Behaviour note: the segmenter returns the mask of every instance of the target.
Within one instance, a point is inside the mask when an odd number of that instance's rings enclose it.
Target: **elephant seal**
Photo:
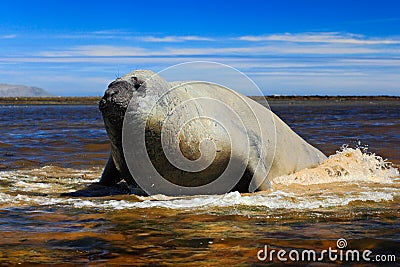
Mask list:
[[[230,191],[249,192],[269,189],[269,180],[275,177],[296,172],[302,169],[314,167],[327,158],[324,154],[301,138],[270,110],[245,96],[216,84],[195,82],[168,82],[154,72],[147,70],[136,70],[112,82],[109,86],[99,104],[106,130],[111,142],[111,153],[100,180],[100,184],[113,185],[122,180],[138,188],[143,187],[136,181],[147,181],[153,187],[153,169],[169,182],[184,189],[178,192],[145,190],[148,194],[161,193],[181,195],[191,193],[190,187],[207,188],[195,192],[203,194],[224,193],[223,191],[211,189],[204,186],[215,182],[222,176],[226,177],[223,187],[228,183]],[[141,141],[145,144],[145,149],[139,153]],[[143,127],[143,136],[130,132],[140,132]],[[151,162],[150,166],[144,163],[147,157]],[[135,179],[132,175],[132,168],[135,172]],[[222,184],[214,184],[217,189]],[[237,180],[232,179],[237,176]]]

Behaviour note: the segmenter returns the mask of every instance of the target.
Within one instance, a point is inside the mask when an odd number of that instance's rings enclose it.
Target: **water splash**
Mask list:
[[[109,210],[155,208],[186,209],[202,211],[212,209],[229,209],[242,207],[246,210],[257,208],[265,212],[279,209],[302,210],[307,210],[345,206],[355,203],[376,203],[392,201],[399,201],[400,191],[400,179],[399,170],[381,157],[372,153],[368,153],[366,148],[344,146],[316,168],[302,170],[298,172],[273,179],[271,190],[249,194],[241,194],[233,192],[222,195],[189,196],[185,197],[171,197],[163,195],[157,195],[146,197],[125,194],[108,197],[84,197],[62,196],[63,193],[73,192],[98,181],[101,174],[101,168],[95,167],[90,169],[82,170],[49,166],[37,169],[0,172],[0,209],[19,207],[65,207],[83,209],[92,209]]]
[[[367,152],[368,147],[365,146],[361,147],[351,148],[346,145],[344,145],[336,154],[329,156],[329,158],[315,168],[309,169],[304,169],[295,173],[274,178],[272,184],[277,184],[286,185],[295,184],[308,185],[329,183],[346,182],[350,183],[357,182],[366,182],[390,184],[394,182],[394,179],[399,177],[399,170],[391,165],[392,164],[381,157],[372,153]]]

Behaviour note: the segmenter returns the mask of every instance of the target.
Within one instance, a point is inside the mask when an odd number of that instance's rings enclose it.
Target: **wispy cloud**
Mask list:
[[[148,55],[148,50],[139,47],[121,46],[94,45],[87,45],[85,46],[74,46],[67,50],[51,51],[40,52],[38,56],[47,57],[111,57],[132,56],[141,56]]]
[[[200,42],[213,42],[217,41],[221,44],[227,44],[236,43],[239,41],[254,43],[274,44],[278,42],[280,43],[317,44],[336,44],[359,45],[400,45],[400,36],[383,38],[375,37],[368,37],[358,34],[338,32],[315,32],[293,33],[284,33],[264,35],[250,35],[234,37],[214,37],[191,35],[141,35],[137,33],[121,30],[99,30],[101,31],[80,32],[65,34],[59,34],[51,36],[46,35],[46,38],[52,38],[79,39],[97,41],[103,39],[108,39],[121,42],[122,41],[126,42],[135,41],[141,43],[169,43]],[[15,38],[17,35],[5,35],[0,38]]]
[[[17,37],[17,35],[15,34],[9,34],[7,35],[0,35],[0,39],[12,39]]]
[[[239,40],[253,42],[278,41],[288,42],[305,43],[331,43],[348,44],[371,45],[377,45],[381,44],[385,45],[390,44],[400,44],[400,39],[374,38],[367,38],[362,35],[348,33],[330,32],[313,32],[309,33],[301,33],[297,34],[287,33],[283,34],[261,35],[256,35],[242,36],[235,39]]]
[[[192,36],[188,35],[190,36],[167,36],[161,37],[151,36],[147,36],[137,37],[137,39],[146,42],[175,42],[194,41],[214,41],[215,39],[207,37],[196,36]]]
[[[392,38],[367,38],[361,35],[348,33],[328,32],[304,33],[293,34],[289,33],[257,36],[243,36],[234,38],[228,37],[220,37],[216,39],[194,35],[182,36],[167,36],[159,37],[150,35],[133,37],[136,41],[133,47],[130,40],[116,43],[112,42],[102,42],[105,44],[87,45],[77,45],[70,47],[56,47],[46,51],[38,51],[30,56],[50,58],[97,57],[179,57],[197,56],[201,57],[208,56],[221,57],[250,56],[254,57],[267,56],[338,56],[361,55],[375,55],[400,56],[400,39]],[[126,37],[126,32],[110,30],[90,33],[101,36],[107,36],[111,34],[119,34]],[[196,41],[206,41],[198,45]]]
[[[61,49],[57,51],[46,51],[40,52],[35,56],[46,57],[138,57],[161,56],[166,56],[170,57],[175,56],[258,56],[299,55],[339,55],[362,54],[372,54],[387,53],[391,52],[399,54],[399,51],[395,49],[391,50],[387,49],[382,50],[378,48],[374,48],[359,46],[344,45],[338,46],[331,46],[326,44],[312,45],[304,45],[294,44],[292,45],[272,45],[221,47],[201,47],[197,48],[187,47],[160,47],[153,49],[135,46],[92,45],[75,46],[67,49]]]
[[[64,34],[60,34],[53,36],[54,38],[73,39],[116,39],[133,40],[143,42],[148,42],[171,43],[177,43],[189,41],[213,41],[216,39],[204,36],[188,35],[173,35],[169,36],[147,35],[142,35],[132,32],[121,30],[100,30],[98,31],[84,32],[80,32]]]
[[[140,35],[117,30],[92,31],[83,41],[59,42],[49,45],[26,47],[22,50],[16,50],[11,44],[0,51],[0,79],[9,80],[31,77],[32,84],[36,81],[45,88],[58,88],[59,84],[67,88],[93,88],[93,92],[99,88],[99,95],[104,85],[118,73],[124,73],[136,68],[147,68],[157,71],[171,65],[187,61],[205,60],[220,62],[235,67],[254,78],[268,93],[284,93],[288,90],[305,90],[314,89],[317,94],[321,87],[330,88],[332,95],[338,90],[369,90],[386,87],[387,94],[398,94],[400,55],[400,40],[396,37],[378,37],[336,32],[304,33],[288,33],[253,36],[220,36],[212,38],[192,35],[167,35],[162,36],[152,33]],[[51,82],[44,79],[47,75],[52,75]],[[95,77],[96,79],[80,79],[80,77]],[[68,73],[69,77],[63,77],[64,73]],[[43,35],[35,38],[45,38]],[[11,35],[7,38],[16,38]]]
[[[122,38],[126,38],[130,37],[134,34],[128,31],[113,29],[109,30],[103,30],[84,32],[78,32],[59,34],[47,36],[48,37],[67,39],[107,39]]]

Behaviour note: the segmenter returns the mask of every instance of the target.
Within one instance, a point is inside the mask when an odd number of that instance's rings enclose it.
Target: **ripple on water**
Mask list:
[[[219,265],[233,265],[243,261],[250,265],[258,264],[256,252],[266,244],[273,248],[324,249],[335,246],[336,239],[344,237],[353,248],[366,249],[384,253],[396,251],[400,237],[397,229],[400,227],[398,214],[399,194],[399,178],[398,171],[384,164],[381,158],[352,149],[345,149],[331,157],[319,167],[288,176],[278,177],[273,181],[271,190],[249,194],[229,193],[222,195],[179,197],[160,195],[141,197],[116,191],[108,196],[67,196],[60,195],[88,187],[99,179],[102,168],[92,168],[83,170],[50,166],[32,169],[0,172],[0,261],[6,263],[26,263],[83,265],[87,264],[134,265],[171,265],[198,266],[199,262],[206,264],[204,258]],[[363,173],[358,169],[366,166],[372,170],[372,177],[365,177],[371,172]],[[336,168],[340,172],[326,172],[327,167]]]
[[[61,194],[71,192],[84,188],[97,181],[101,174],[101,168],[93,168],[86,170],[79,170],[48,166],[38,169],[0,172],[0,180],[3,186],[0,192],[0,205],[7,207],[11,205],[38,205],[42,206],[55,205],[77,208],[92,208],[108,210],[148,208],[191,209],[223,208],[240,206],[255,207],[265,207],[265,209],[288,209],[307,210],[340,206],[345,206],[355,201],[372,201],[376,202],[393,201],[399,194],[399,171],[381,158],[373,154],[363,153],[360,149],[344,148],[315,168],[302,170],[294,174],[278,177],[272,180],[272,190],[250,194],[241,194],[233,192],[222,195],[179,197],[172,197],[161,195],[146,197],[140,197],[132,195],[123,199],[102,197],[75,197],[61,196]]]

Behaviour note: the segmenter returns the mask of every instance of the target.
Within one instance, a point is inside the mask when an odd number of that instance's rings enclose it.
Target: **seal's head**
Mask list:
[[[170,87],[169,83],[152,71],[146,70],[137,70],[123,76],[123,77],[117,79],[111,83],[99,103],[99,108],[102,113],[106,126],[119,129],[122,129],[122,126],[125,113],[132,99],[139,103],[151,90],[155,94],[164,92]]]
[[[116,126],[122,124],[125,113],[130,101],[134,95],[135,91],[142,90],[141,86],[143,85],[144,81],[139,78],[135,76],[131,76],[129,81],[123,77],[116,80],[111,83],[99,103],[99,108],[105,120],[112,124]]]
[[[103,117],[106,130],[111,142],[111,156],[102,175],[101,182],[102,184],[111,185],[123,179],[131,185],[135,185],[135,182],[128,169],[125,160],[122,145],[122,133],[125,114],[130,103],[139,103],[146,95],[147,84],[149,80],[155,73],[147,70],[136,70],[121,77],[109,84],[108,88],[99,103],[99,108]]]

